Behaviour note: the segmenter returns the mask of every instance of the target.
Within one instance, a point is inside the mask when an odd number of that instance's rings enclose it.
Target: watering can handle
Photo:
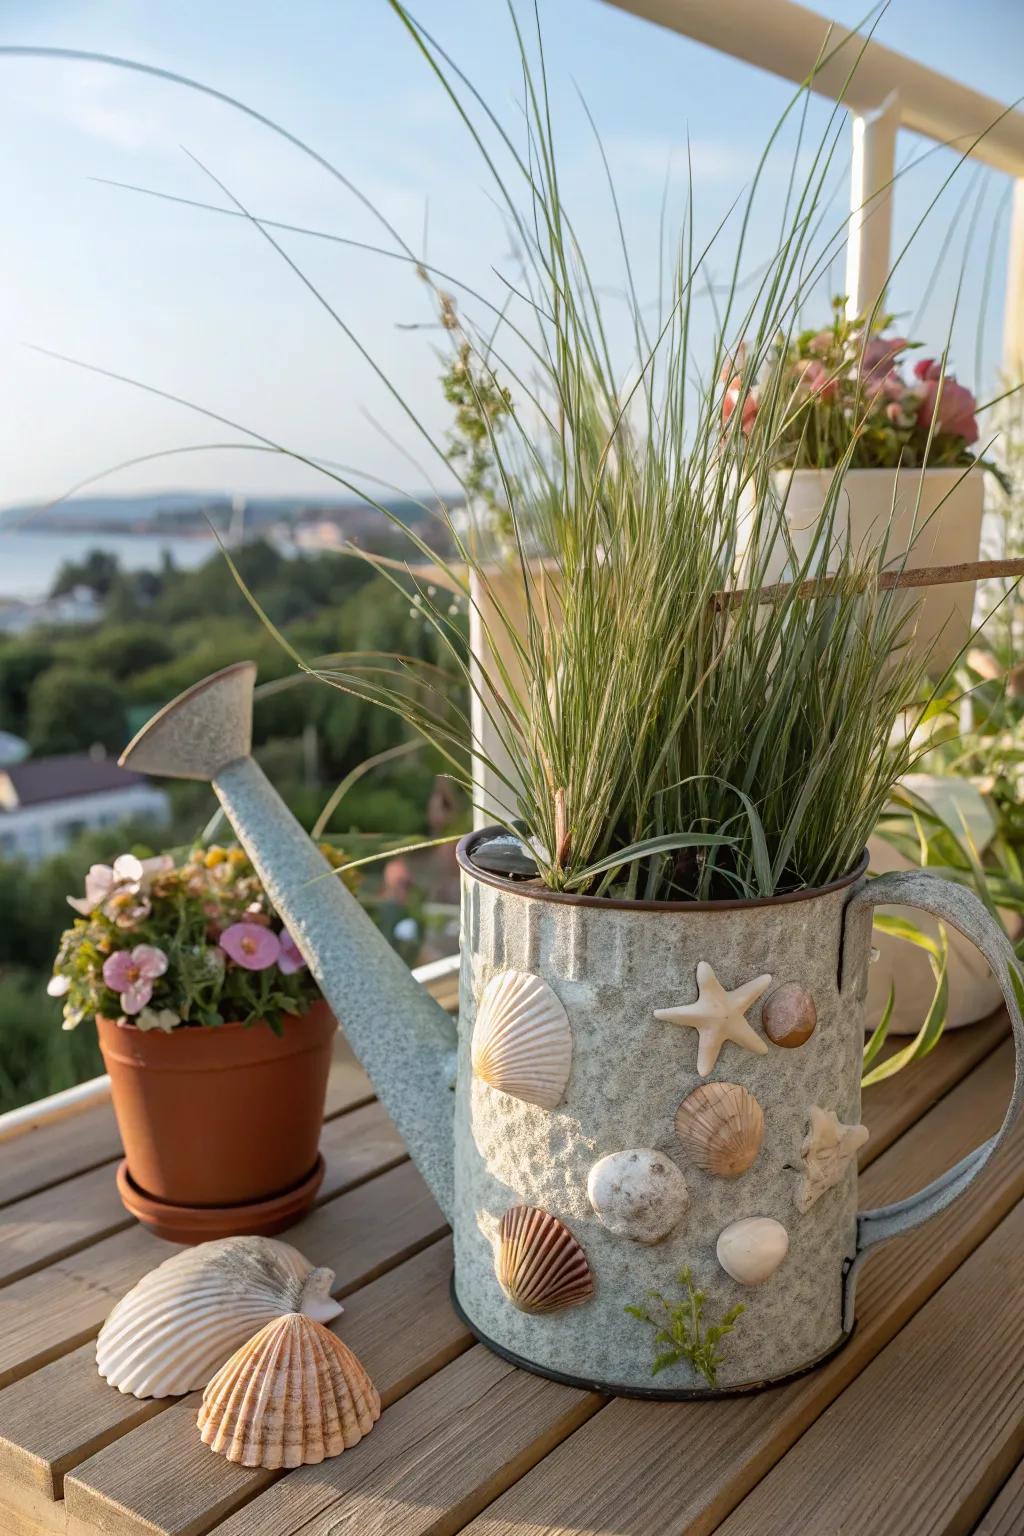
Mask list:
[[[1001,927],[972,890],[921,870],[891,872],[870,880],[855,893],[845,910],[842,993],[864,997],[867,981],[865,959],[869,952],[874,908],[882,903],[917,907],[957,930],[975,945],[990,966],[1000,985],[1011,1024],[1015,1048],[1015,1067],[1013,1089],[1004,1119],[995,1135],[917,1193],[901,1201],[857,1214],[856,1253],[848,1263],[844,1279],[843,1324],[845,1332],[852,1328],[856,1277],[864,1257],[877,1244],[909,1231],[943,1210],[970,1185],[1007,1137],[1024,1103],[1024,1022],[1018,997],[1024,997],[1024,983],[1011,945]],[[1012,974],[1017,976],[1020,993],[1014,987]]]

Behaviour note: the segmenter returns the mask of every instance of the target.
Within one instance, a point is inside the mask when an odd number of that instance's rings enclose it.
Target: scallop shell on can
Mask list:
[[[179,1252],[148,1273],[119,1302],[105,1322],[97,1340],[96,1361],[100,1375],[121,1392],[143,1398],[160,1398],[202,1389],[233,1352],[265,1324],[288,1313],[299,1313],[325,1323],[343,1311],[330,1295],[335,1272],[313,1266],[292,1245],[267,1237],[243,1236],[210,1241]]]
[[[472,1064],[474,1075],[496,1089],[547,1110],[555,1108],[561,1099],[570,1075],[573,1039],[567,1014],[555,992],[541,977],[517,970],[507,970],[494,975],[485,987],[479,1003],[472,1039]]]
[[[363,1366],[349,1348],[320,1322],[294,1312],[270,1322],[230,1357],[205,1388],[197,1422],[203,1442],[231,1462],[273,1470],[318,1463],[356,1445],[380,1416],[380,1398]]]
[[[500,1223],[496,1259],[496,1274],[503,1291],[516,1307],[527,1313],[546,1313],[582,1304],[590,1298],[594,1289],[593,1277],[584,1250],[568,1228],[556,1217],[537,1207],[517,1206],[506,1211]]]
[[[694,1164],[706,1172],[725,1178],[736,1178],[746,1172],[755,1160],[762,1145],[764,1130],[764,1115],[758,1100],[742,1085],[718,1081],[700,1085],[679,1104],[675,1117],[676,1134]]]

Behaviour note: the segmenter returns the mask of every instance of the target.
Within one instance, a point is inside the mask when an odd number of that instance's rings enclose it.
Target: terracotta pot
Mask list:
[[[167,1206],[211,1208],[269,1201],[308,1179],[315,1168],[336,1020],[322,999],[301,1018],[286,1019],[282,1037],[263,1024],[146,1031],[99,1016],[97,1023],[100,1046],[111,1081],[114,1109],[125,1149],[131,1183],[144,1195]]]

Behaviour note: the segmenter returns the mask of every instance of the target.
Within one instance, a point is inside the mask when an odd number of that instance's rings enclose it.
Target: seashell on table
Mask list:
[[[380,1397],[356,1355],[324,1325],[300,1313],[291,1313],[271,1321],[231,1356],[205,1388],[197,1422],[203,1442],[233,1463],[273,1470],[317,1463],[356,1445],[380,1416]]]
[[[266,1237],[245,1236],[214,1240],[177,1253],[142,1278],[115,1307],[101,1329],[95,1350],[98,1373],[121,1392],[143,1398],[160,1398],[202,1389],[228,1356],[265,1324],[286,1314],[301,1314],[324,1324],[339,1315],[343,1308],[329,1296],[335,1272],[313,1266],[290,1244]]]

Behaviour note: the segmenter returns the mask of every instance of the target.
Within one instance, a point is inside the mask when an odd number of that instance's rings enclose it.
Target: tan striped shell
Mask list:
[[[264,1324],[286,1313],[301,1313],[327,1323],[343,1310],[329,1295],[335,1278],[332,1270],[315,1267],[288,1243],[267,1237],[245,1236],[213,1240],[176,1253],[143,1277],[117,1304],[102,1327],[95,1347],[98,1373],[124,1394],[160,1398],[202,1389],[228,1357]]]
[[[569,1077],[572,1053],[571,1029],[566,1011],[552,988],[541,978],[526,972],[507,970],[492,976],[481,995],[472,1038],[472,1065],[475,1076],[502,1092],[545,1109],[555,1109],[562,1097]]]
[[[590,1298],[594,1289],[593,1277],[584,1251],[569,1229],[559,1220],[538,1207],[518,1206],[506,1211],[500,1223],[496,1257],[496,1272],[499,1283],[511,1302],[523,1312],[544,1313],[582,1304]]]
[[[347,1346],[323,1325],[300,1314],[288,1314],[266,1325],[231,1357],[205,1388],[197,1422],[203,1442],[232,1462],[274,1470],[318,1463],[356,1445],[380,1416],[380,1398],[364,1368]]]
[[[723,1178],[736,1178],[745,1172],[755,1160],[762,1145],[764,1130],[764,1114],[756,1098],[742,1085],[716,1081],[702,1085],[689,1094],[679,1105],[675,1117],[676,1134],[694,1164],[705,1171]]]

